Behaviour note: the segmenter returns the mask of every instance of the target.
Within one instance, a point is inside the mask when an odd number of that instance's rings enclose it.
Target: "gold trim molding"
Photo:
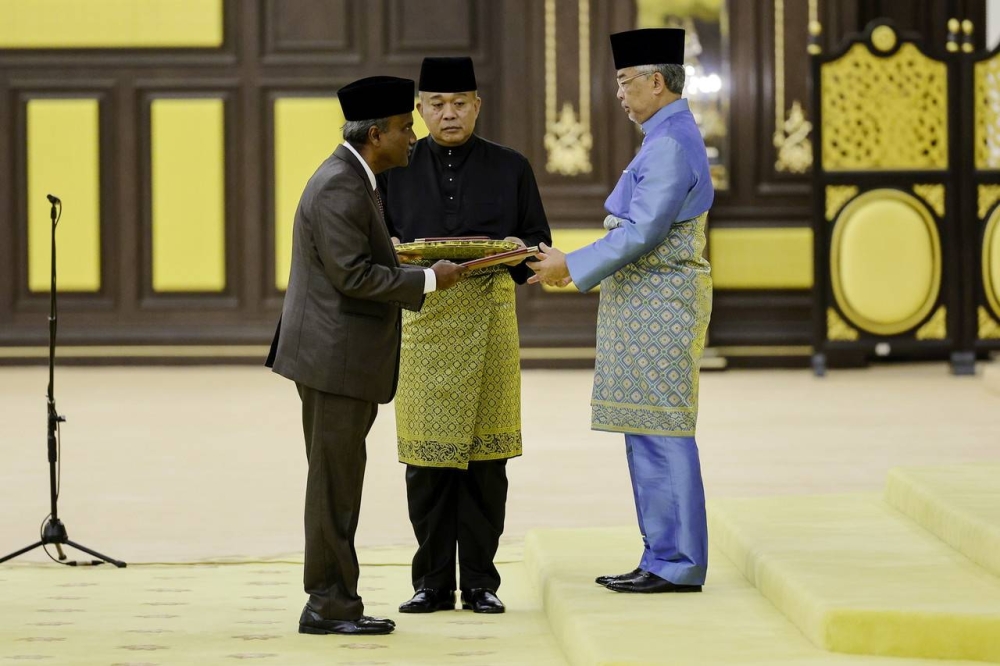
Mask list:
[[[978,185],[978,219],[985,220],[987,215],[992,207],[1000,200],[1000,185],[993,184],[983,185]]]
[[[996,243],[995,237],[1000,233],[1000,208],[996,208],[985,225],[983,236],[980,261],[981,265],[983,289],[988,303],[994,314],[1000,318],[1000,293],[998,293],[998,286],[994,282],[991,268],[994,260],[993,255],[993,248]]]
[[[826,202],[825,213],[827,222],[831,222],[835,220],[839,212],[844,206],[848,202],[856,196],[859,191],[858,187],[850,185],[829,185],[825,187]]]
[[[944,340],[947,336],[947,310],[945,306],[940,306],[931,318],[922,326],[917,331],[915,336],[917,340]]]
[[[813,162],[812,144],[810,137],[812,127],[799,100],[793,100],[786,119],[785,78],[784,0],[774,0],[774,40],[775,44],[774,65],[775,107],[775,129],[773,137],[773,144],[777,152],[775,164],[775,171],[801,174],[809,171]]]
[[[827,308],[827,338],[832,341],[855,341],[859,339],[859,334],[858,330],[848,324],[837,312],[834,308]]]
[[[593,138],[591,130],[590,83],[590,10],[589,0],[578,0],[579,29],[579,117],[571,102],[564,102],[560,111],[558,107],[557,66],[557,33],[556,0],[545,0],[545,81],[546,127],[544,146],[547,152],[546,170],[550,173],[571,176],[592,172],[591,153]]]
[[[980,306],[978,309],[978,338],[983,340],[994,339],[1000,339],[1000,323],[991,316],[985,307]]]
[[[940,218],[944,218],[945,206],[945,187],[941,184],[918,184],[913,186],[913,190],[935,213]]]

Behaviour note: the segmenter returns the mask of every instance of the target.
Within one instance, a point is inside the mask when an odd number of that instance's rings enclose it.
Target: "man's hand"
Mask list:
[[[391,241],[394,247],[400,245],[401,243],[400,239],[394,236],[391,236]]]
[[[518,244],[518,249],[522,249],[526,247],[525,243],[517,237],[509,236],[504,238],[504,241],[512,242]],[[519,257],[503,263],[504,265],[511,266],[516,266],[525,261],[525,257]]]
[[[555,248],[551,248],[542,242],[539,246],[540,251],[534,262],[529,262],[528,266],[536,273],[527,280],[529,284],[543,283],[549,286],[565,287],[572,281],[566,262],[566,254]]]
[[[435,274],[437,290],[443,290],[455,285],[467,271],[468,269],[459,265],[446,260],[439,260],[431,267]]]

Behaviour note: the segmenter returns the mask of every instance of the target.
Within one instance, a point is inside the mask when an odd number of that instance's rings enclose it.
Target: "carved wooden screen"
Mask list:
[[[955,110],[957,68],[954,58],[938,59],[928,54],[912,35],[899,33],[890,22],[871,23],[863,35],[851,40],[836,53],[813,57],[813,100],[818,120],[813,146],[818,159],[814,169],[815,196],[814,227],[815,250],[814,369],[821,374],[828,363],[862,362],[870,356],[945,356],[959,347],[961,312],[958,166],[960,158],[957,128],[958,114]]]

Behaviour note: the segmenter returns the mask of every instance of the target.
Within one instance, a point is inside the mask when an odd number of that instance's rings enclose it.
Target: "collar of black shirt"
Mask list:
[[[437,158],[442,159],[451,158],[461,162],[470,154],[479,140],[479,139],[474,133],[465,143],[454,147],[440,145],[434,141],[433,137],[427,136],[427,143],[430,150]]]

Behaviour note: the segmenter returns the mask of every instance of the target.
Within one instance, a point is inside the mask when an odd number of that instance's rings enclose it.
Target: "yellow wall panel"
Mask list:
[[[813,284],[813,234],[810,228],[757,228],[745,229],[724,228],[709,230],[709,248],[715,289],[810,289]]]
[[[219,47],[223,42],[223,0],[0,0],[0,49],[118,48]]]
[[[160,292],[183,291],[217,292],[225,289],[225,176],[224,101],[214,99],[157,99],[151,104],[152,232],[153,290]]]
[[[35,99],[27,103],[28,247],[28,283],[31,291],[48,292],[50,288],[50,258],[51,230],[50,207],[45,194],[52,193],[64,202],[65,213],[58,226],[57,239],[57,274],[59,291],[99,292],[101,259],[100,249],[99,102],[94,99]]]
[[[275,236],[275,281],[278,289],[283,290],[287,287],[290,268],[293,224],[298,201],[307,182],[318,167],[335,149],[341,142],[341,128],[345,120],[337,97],[284,97],[274,102],[275,180],[274,186],[275,198],[274,224]]]

